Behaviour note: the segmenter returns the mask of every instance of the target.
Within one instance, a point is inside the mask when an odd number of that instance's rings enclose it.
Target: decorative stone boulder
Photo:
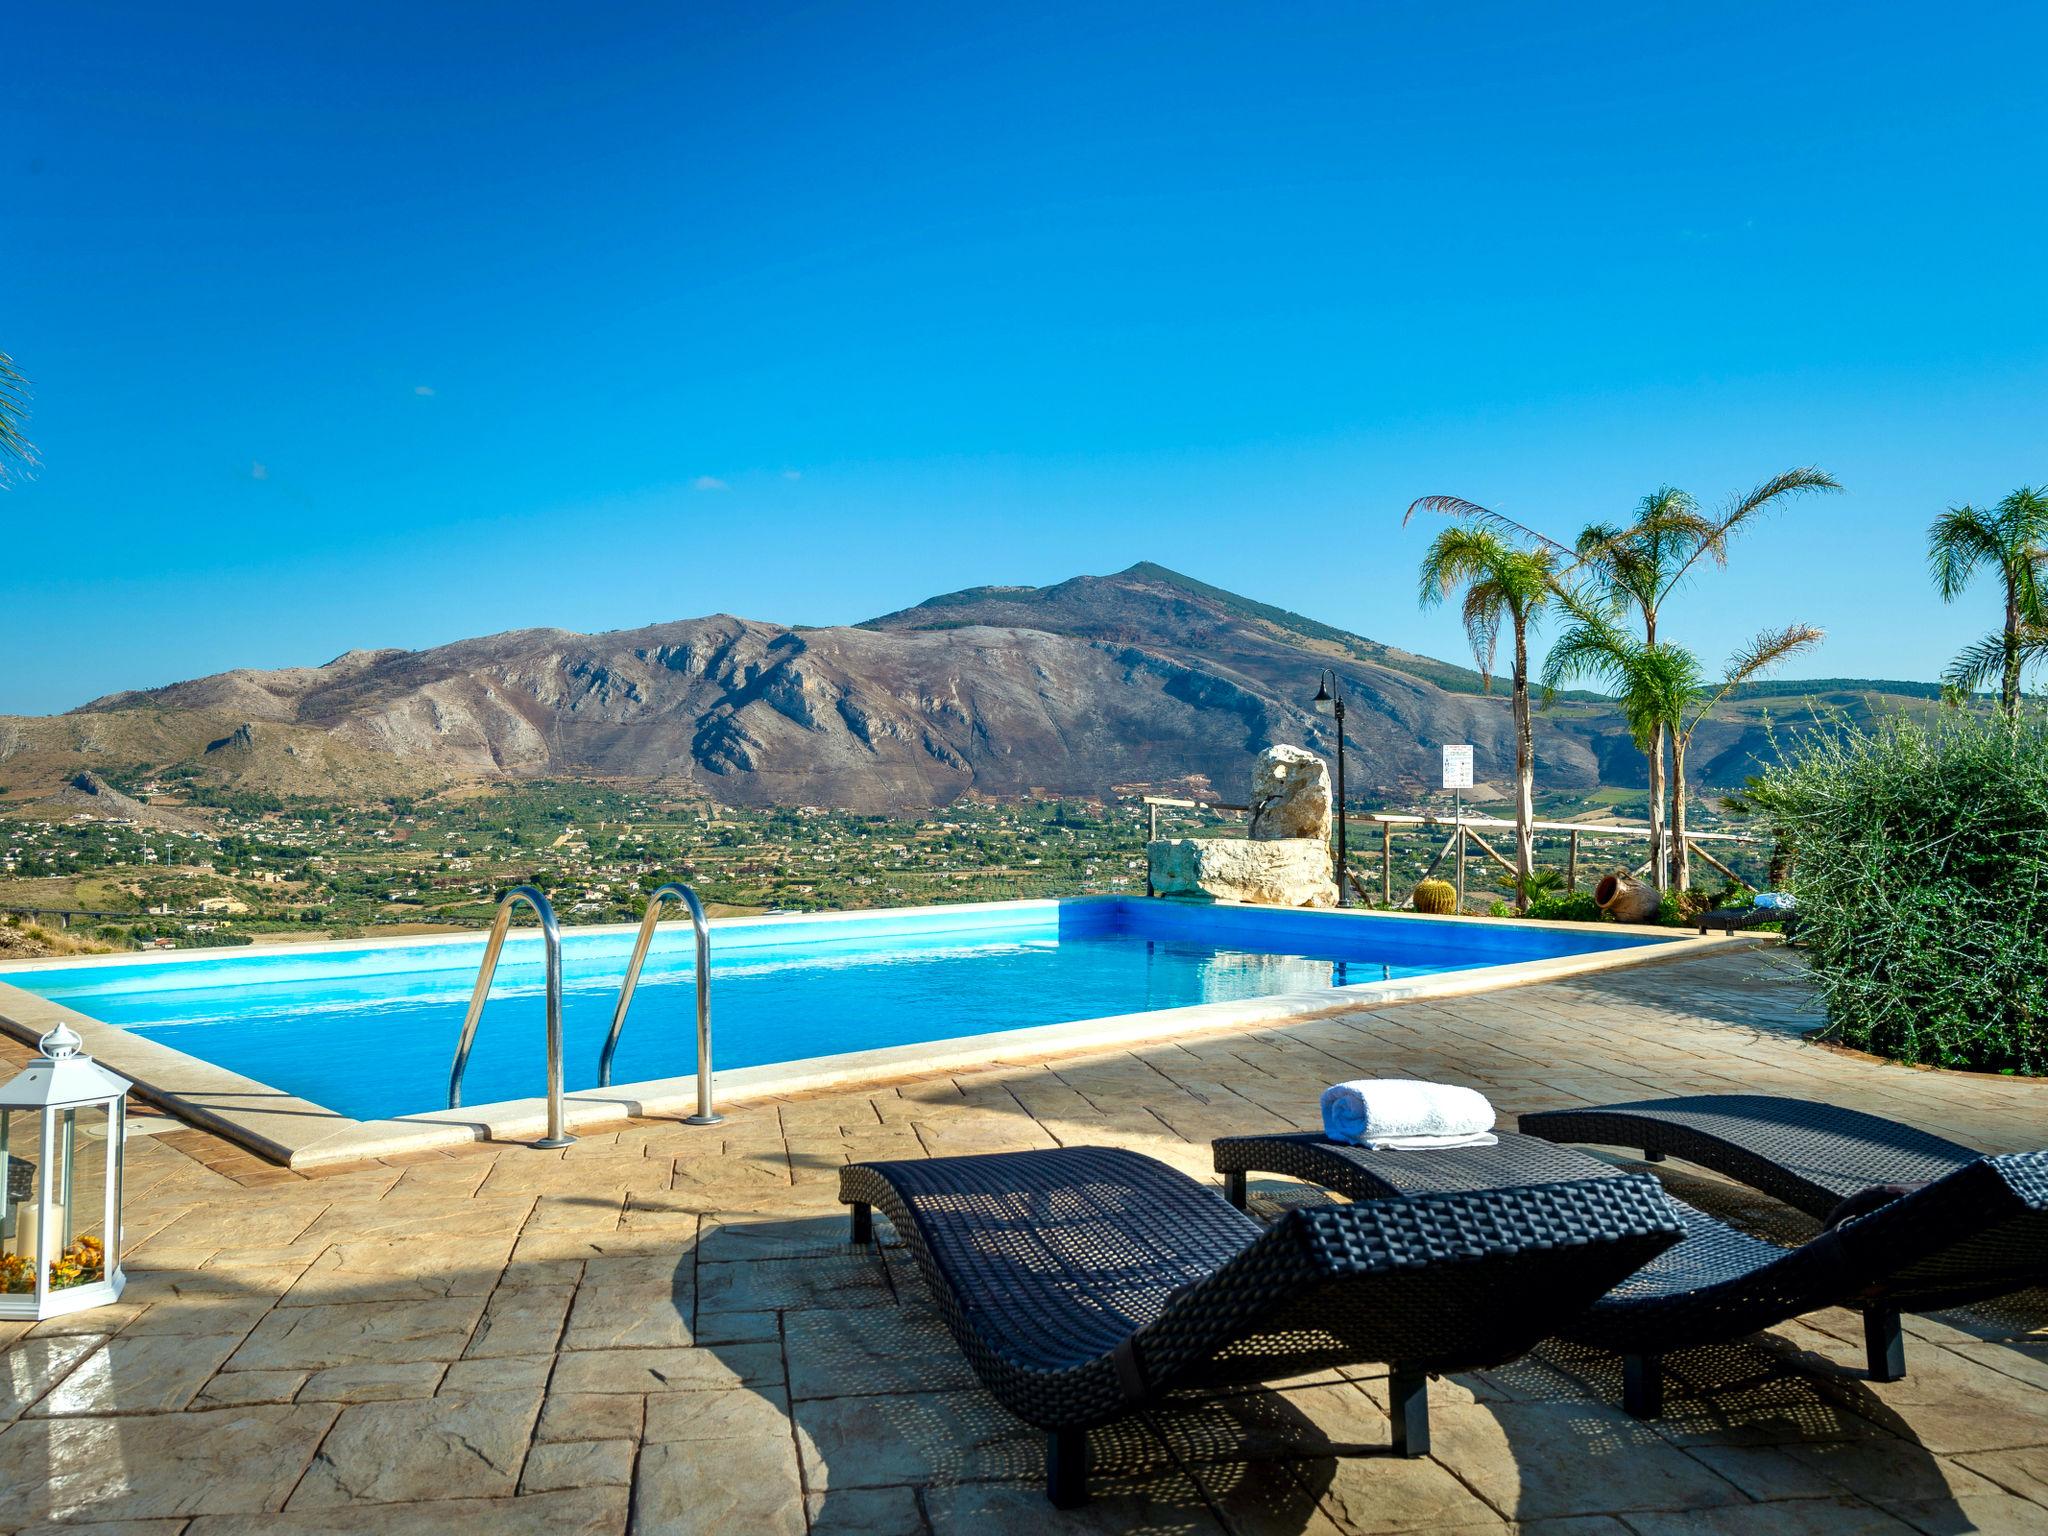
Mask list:
[[[1292,838],[1253,841],[1221,838],[1162,839],[1148,845],[1152,884],[1158,895],[1215,901],[1231,901],[1294,907],[1334,907],[1337,896],[1330,852],[1320,839]]]
[[[1326,843],[1331,833],[1332,799],[1328,766],[1313,753],[1297,746],[1277,744],[1260,753],[1254,763],[1249,805],[1250,815],[1248,837],[1256,841],[1311,839]]]

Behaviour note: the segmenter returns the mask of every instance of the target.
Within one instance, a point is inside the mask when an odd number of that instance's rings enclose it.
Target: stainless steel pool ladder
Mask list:
[[[514,907],[523,901],[534,910],[540,921],[545,954],[545,1003],[547,1094],[547,1136],[531,1144],[540,1148],[560,1148],[574,1141],[565,1129],[562,1034],[562,953],[560,927],[546,895],[534,885],[521,885],[508,890],[500,900],[453,1060],[449,1090],[449,1108],[461,1107],[461,1085],[476,1030],[487,1001],[498,960],[510,926]]]
[[[671,899],[680,902],[688,912],[695,934],[695,991],[697,1044],[697,1112],[685,1119],[689,1125],[715,1125],[723,1122],[714,1109],[712,1044],[710,1006],[710,945],[708,927],[701,903],[690,887],[669,881],[651,892],[601,1055],[598,1074],[599,1087],[610,1085],[613,1060],[641,972],[665,903]]]

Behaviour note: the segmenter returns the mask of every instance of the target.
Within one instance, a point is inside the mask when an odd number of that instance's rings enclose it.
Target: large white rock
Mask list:
[[[1328,768],[1321,758],[1303,748],[1279,743],[1260,753],[1254,763],[1250,800],[1249,838],[1257,840],[1310,839],[1327,842],[1331,831],[1332,801]]]
[[[1319,838],[1290,838],[1253,841],[1221,838],[1191,838],[1154,840],[1148,850],[1153,887],[1159,895],[1299,907],[1334,907],[1337,895],[1329,847]]]

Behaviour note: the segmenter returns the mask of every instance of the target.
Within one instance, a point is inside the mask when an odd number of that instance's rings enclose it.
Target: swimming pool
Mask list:
[[[1345,987],[1657,944],[1657,937],[1594,928],[1429,920],[1375,914],[1203,906],[1129,898],[1086,898],[714,922],[711,971],[716,1068],[722,1071],[1089,1019]],[[480,935],[277,950],[0,968],[1,982],[361,1122],[445,1107],[450,1060],[483,950]],[[507,943],[464,1080],[464,1104],[483,1105],[539,1092],[543,973],[539,934],[523,929]],[[622,1085],[695,1073],[694,950],[687,923],[658,930],[621,1044],[612,1079]],[[598,1057],[634,937],[631,928],[565,930],[563,1015],[566,1088],[594,1087]]]

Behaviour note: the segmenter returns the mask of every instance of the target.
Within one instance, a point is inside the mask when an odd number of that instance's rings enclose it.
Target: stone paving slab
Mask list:
[[[1129,1147],[1209,1179],[1208,1138],[1230,1131],[1310,1127],[1325,1082],[1365,1074],[1433,1077],[1482,1088],[1503,1113],[1666,1092],[1761,1091],[1820,1097],[1911,1120],[1989,1151],[2048,1145],[2048,1084],[1896,1068],[1803,1042],[1818,1017],[1795,958],[1773,950],[1735,950],[1505,992],[1395,1006],[1198,1040],[1039,1058],[742,1106],[719,1128],[646,1120],[591,1132],[565,1150],[485,1145],[312,1177],[283,1172],[199,1130],[138,1136],[130,1145],[131,1288],[119,1305],[38,1326],[0,1324],[0,1532],[104,1529],[136,1536],[700,1532],[899,1534],[1543,1532],[1547,1536],[1738,1536],[1753,1533],[2048,1531],[2048,1302],[2040,1294],[1908,1323],[1910,1377],[1889,1385],[1863,1378],[1859,1319],[1822,1312],[1736,1345],[1673,1357],[1667,1415],[1643,1424],[1620,1412],[1617,1363],[1592,1351],[1551,1344],[1512,1366],[1433,1383],[1434,1454],[1411,1462],[1386,1456],[1385,1370],[1370,1366],[1171,1404],[1095,1435],[1094,1503],[1063,1514],[1042,1499],[1042,1441],[979,1388],[901,1249],[851,1251],[835,1179],[845,1161],[1086,1143]],[[1676,1192],[1784,1241],[1812,1231],[1804,1217],[1679,1164],[1657,1169]],[[1322,1197],[1278,1181],[1254,1181],[1261,1209]]]
[[[190,1403],[241,1343],[240,1332],[224,1335],[165,1333],[124,1334],[106,1340],[91,1355],[67,1373],[61,1383],[29,1409],[30,1416],[85,1416],[174,1412]]]
[[[45,1519],[133,1520],[215,1513],[252,1515],[281,1509],[340,1410],[328,1405],[291,1405],[167,1413],[143,1417],[23,1419],[0,1435],[0,1526],[17,1526]]]
[[[515,1492],[542,1398],[538,1392],[500,1392],[461,1398],[362,1402],[344,1409],[286,1505],[293,1510],[330,1509],[362,1504],[406,1504],[456,1497],[499,1498]]]

